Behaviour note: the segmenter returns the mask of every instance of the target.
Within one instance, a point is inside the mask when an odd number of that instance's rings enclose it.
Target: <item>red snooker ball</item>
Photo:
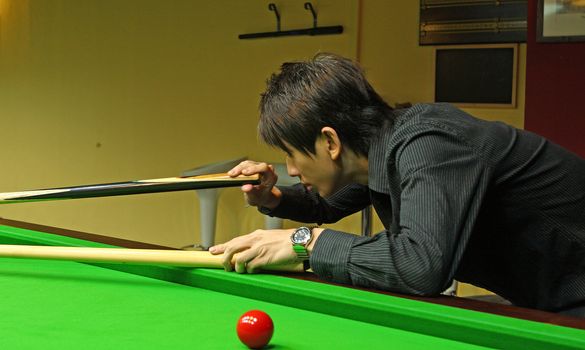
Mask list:
[[[240,340],[251,349],[260,349],[268,344],[273,334],[274,328],[273,322],[269,315],[262,311],[256,310],[252,310],[243,314],[240,318],[237,324],[237,335]]]

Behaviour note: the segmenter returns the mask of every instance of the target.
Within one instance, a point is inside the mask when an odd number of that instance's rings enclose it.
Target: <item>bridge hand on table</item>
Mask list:
[[[216,245],[208,249],[212,255],[223,254],[223,264],[226,271],[230,271],[234,270],[238,273],[254,273],[266,267],[274,271],[274,266],[298,264],[297,257],[292,247],[290,237],[294,229],[285,229],[281,230],[257,230],[249,234],[237,237],[225,243]]]

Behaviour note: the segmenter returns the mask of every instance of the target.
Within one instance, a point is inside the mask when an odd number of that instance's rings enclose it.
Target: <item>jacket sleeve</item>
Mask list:
[[[315,192],[309,192],[301,183],[296,185],[279,187],[283,195],[280,205],[271,211],[266,208],[259,208],[260,212],[267,215],[294,220],[295,221],[320,224],[325,223],[333,223],[344,217],[356,212],[364,208],[370,204],[369,190],[366,186],[355,184],[348,185],[326,199],[320,196]]]

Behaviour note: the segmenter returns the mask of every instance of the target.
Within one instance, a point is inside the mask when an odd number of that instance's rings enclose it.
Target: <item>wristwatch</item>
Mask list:
[[[302,261],[305,267],[305,271],[308,267],[309,257],[306,247],[311,241],[313,237],[311,228],[305,227],[304,226],[298,228],[292,233],[291,238],[292,245],[295,252],[299,261]]]

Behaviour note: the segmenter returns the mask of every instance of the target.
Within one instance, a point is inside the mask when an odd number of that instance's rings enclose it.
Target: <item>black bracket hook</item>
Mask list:
[[[317,14],[311,2],[304,2],[304,9],[311,11],[313,19],[313,27],[311,28],[296,29],[281,31],[281,21],[280,14],[275,3],[269,3],[268,8],[271,11],[275,13],[277,25],[277,30],[274,32],[266,32],[245,34],[241,34],[237,37],[240,39],[246,39],[267,38],[274,37],[295,36],[306,35],[311,36],[322,35],[343,34],[343,26],[339,25],[334,26],[318,27],[317,22]]]
[[[314,9],[312,4],[310,2],[306,2],[305,4],[304,2],[304,9],[309,10],[310,10],[313,18],[313,28],[317,28],[317,15]]]
[[[274,3],[269,3],[268,8],[269,10],[274,12],[276,17],[277,27],[277,31],[280,32],[281,30],[281,24],[280,15],[276,6]]]

